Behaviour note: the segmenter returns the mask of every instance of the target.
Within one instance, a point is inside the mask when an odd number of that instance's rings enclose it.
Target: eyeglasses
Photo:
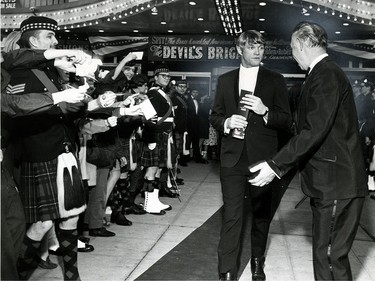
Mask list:
[[[176,87],[183,88],[187,88],[187,86],[185,85],[179,85]]]
[[[171,76],[166,74],[160,74],[158,75],[165,79],[169,79],[167,80],[171,79]]]

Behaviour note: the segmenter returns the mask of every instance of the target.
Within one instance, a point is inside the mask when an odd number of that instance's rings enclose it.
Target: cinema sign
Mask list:
[[[152,36],[149,38],[148,51],[149,60],[160,61],[191,61],[238,60],[239,56],[236,50],[234,38],[223,36],[182,36]],[[265,60],[292,60],[291,51],[289,44],[289,42],[275,38],[267,39],[264,57]]]
[[[239,58],[235,46],[234,39],[230,37],[219,37],[197,36],[182,36],[151,36],[149,42],[149,47],[148,54],[150,60],[169,60],[167,61],[180,60],[197,61],[204,60],[234,60]]]

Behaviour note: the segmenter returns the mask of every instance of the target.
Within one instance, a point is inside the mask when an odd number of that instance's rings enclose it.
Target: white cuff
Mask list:
[[[227,123],[229,118],[227,118],[224,123],[224,134],[229,134],[230,133],[230,129],[228,128]]]

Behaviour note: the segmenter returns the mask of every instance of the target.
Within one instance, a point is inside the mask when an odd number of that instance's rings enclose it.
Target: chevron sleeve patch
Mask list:
[[[8,84],[6,89],[6,93],[9,94],[16,94],[23,93],[25,91],[25,87],[26,83],[21,83],[23,84],[11,85]]]

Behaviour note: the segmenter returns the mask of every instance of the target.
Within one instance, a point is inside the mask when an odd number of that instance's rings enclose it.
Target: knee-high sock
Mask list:
[[[77,263],[77,250],[78,232],[76,229],[72,230],[66,230],[60,229],[58,238],[59,238],[60,247],[62,251],[63,262],[64,266],[64,280],[81,280],[79,275]]]
[[[160,175],[160,189],[164,189],[169,187],[167,187],[168,169],[167,168],[163,168]]]
[[[36,258],[38,251],[40,247],[41,241],[36,241],[30,238],[29,238],[26,234],[21,247],[20,254],[17,265],[18,272],[20,280],[26,280],[28,279],[32,269],[37,267],[38,264]]]

